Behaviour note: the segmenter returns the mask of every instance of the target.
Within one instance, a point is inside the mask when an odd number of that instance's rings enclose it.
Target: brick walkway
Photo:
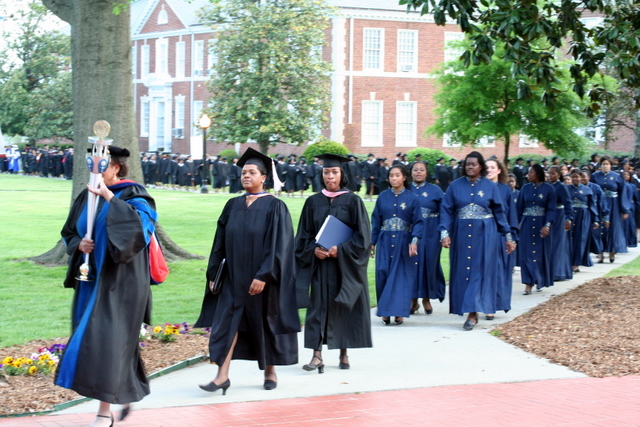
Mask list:
[[[126,421],[117,424],[129,427],[166,426],[171,427],[232,426],[286,426],[309,425],[334,426],[499,426],[640,426],[640,376],[565,379],[518,383],[484,384],[438,387],[258,402],[228,403],[171,408],[169,401],[166,408],[134,411]],[[94,417],[89,413],[0,419],[0,426],[69,427],[90,425]],[[223,397],[216,395],[218,402]]]

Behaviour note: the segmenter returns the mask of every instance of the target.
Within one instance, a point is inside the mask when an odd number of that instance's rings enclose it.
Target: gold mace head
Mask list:
[[[94,123],[93,128],[94,134],[99,137],[99,139],[103,140],[104,139],[109,135],[111,127],[110,125],[107,121],[103,120],[99,120]]]

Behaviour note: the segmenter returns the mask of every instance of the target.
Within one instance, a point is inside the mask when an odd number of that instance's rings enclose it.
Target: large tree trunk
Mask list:
[[[135,119],[133,105],[133,89],[131,67],[130,10],[127,5],[118,15],[114,13],[114,2],[110,0],[42,0],[45,6],[61,19],[71,25],[71,47],[73,78],[74,150],[78,159],[84,159],[89,144],[87,138],[93,134],[93,124],[99,120],[105,120],[110,123],[113,145],[127,148],[131,153],[129,178],[143,183],[135,125]],[[86,186],[89,180],[89,172],[84,161],[74,161],[72,202]],[[60,246],[64,244],[60,240],[54,249],[34,259],[41,263],[58,264],[64,261],[65,257],[60,257]],[[169,259],[181,259],[187,253],[174,244],[165,246],[165,253]],[[187,258],[199,257],[189,253]],[[166,236],[165,241],[171,240]]]
[[[510,139],[511,135],[509,133],[505,133],[504,136],[505,141],[504,146],[504,153],[503,164],[505,168],[509,168],[509,159],[510,143]]]

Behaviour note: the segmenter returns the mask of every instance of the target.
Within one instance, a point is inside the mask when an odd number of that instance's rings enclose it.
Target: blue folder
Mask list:
[[[354,230],[332,215],[328,215],[316,236],[316,244],[324,250],[329,250],[331,247],[339,245],[350,239],[353,236]]]

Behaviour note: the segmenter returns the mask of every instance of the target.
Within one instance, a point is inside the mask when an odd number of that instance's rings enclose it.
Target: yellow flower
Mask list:
[[[14,358],[12,357],[5,357],[2,362],[3,365],[10,365],[14,362]]]
[[[163,329],[159,326],[156,326],[154,329],[154,333],[160,333],[162,330]]]
[[[56,365],[55,361],[51,360],[48,361],[48,366],[51,367],[55,366]]]
[[[31,375],[33,375],[39,370],[35,367],[37,366],[31,366],[28,371],[28,373]]]
[[[21,362],[15,361],[13,364],[14,367],[17,368],[21,368],[23,363]]]
[[[33,360],[29,359],[27,359],[25,363],[28,365],[33,365]]]
[[[45,361],[43,360],[48,360],[50,357],[51,356],[47,353],[44,353],[39,356],[39,359]]]

